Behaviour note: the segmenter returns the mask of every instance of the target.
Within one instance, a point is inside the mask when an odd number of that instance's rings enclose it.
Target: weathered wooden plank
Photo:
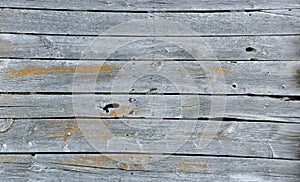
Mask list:
[[[106,152],[161,153],[194,154],[217,155],[235,156],[299,159],[300,155],[299,150],[300,125],[296,124],[269,123],[255,122],[240,122],[232,121],[228,122],[214,121],[176,120],[160,120],[132,119],[101,119],[103,123],[112,134],[92,130],[99,127],[99,121],[95,119],[36,119],[34,120],[0,120],[2,125],[0,132],[1,152]],[[206,125],[212,124],[220,127],[215,134],[210,134],[205,129]],[[185,131],[185,128],[175,126],[184,124],[192,126],[190,131]],[[105,147],[96,146],[88,142],[94,142],[101,142]],[[199,140],[207,138],[211,142],[207,145]],[[164,143],[154,143],[163,140],[168,144],[167,148]],[[87,126],[92,129],[87,134],[86,130]],[[117,140],[123,142],[118,145],[114,145]],[[163,139],[167,135],[169,139]],[[132,145],[126,145],[127,142]]]
[[[185,36],[205,36],[212,35],[216,36],[237,35],[259,35],[294,34],[298,34],[300,21],[297,15],[299,9],[285,10],[272,10],[261,12],[238,12],[216,13],[151,13],[118,13],[96,12],[76,12],[29,10],[2,9],[0,12],[0,32],[31,33],[47,34],[82,35],[131,35],[156,36],[160,35]],[[145,21],[142,23],[135,23],[135,29],[130,23],[126,23],[135,20]],[[121,31],[113,31],[109,29],[117,26],[122,27]],[[176,23],[176,26],[170,26],[171,22]],[[163,22],[170,23],[167,27]]]
[[[299,122],[299,115],[300,101],[287,98],[255,97],[249,96],[226,96],[186,95],[136,95],[132,94],[128,95],[92,95],[36,95],[8,95],[2,94],[0,97],[1,102],[0,113],[1,118],[25,118],[64,117],[72,117],[76,116],[87,117],[131,117],[138,118],[142,117],[149,118],[209,118],[221,117],[249,120],[269,120],[287,122]],[[108,105],[115,103],[119,104],[114,108]]]
[[[81,58],[90,59],[108,59],[106,58],[135,59],[141,57],[146,58],[147,54],[152,59],[162,59],[162,57],[172,59],[181,59],[216,60],[217,58],[220,60],[299,60],[299,36],[262,36],[258,37],[254,36],[236,37],[158,37],[154,38],[146,37],[94,37],[78,36],[74,37],[58,36],[45,36],[23,35],[0,34],[0,57],[35,58],[48,58],[77,59]],[[187,50],[183,49],[182,46],[186,46]]]
[[[168,77],[163,73],[159,74],[160,72],[153,74],[153,68],[165,67],[165,69],[170,69],[170,75],[173,70],[169,63],[176,64],[180,67],[184,68],[194,82],[194,86],[198,89],[191,90],[186,88],[185,93],[214,94],[252,94],[275,95],[299,95],[299,84],[295,76],[297,68],[300,68],[300,64],[296,61],[275,61],[277,62],[262,61],[258,62],[254,61],[239,61],[235,62],[225,61],[196,62],[188,61],[172,61],[153,62],[136,60],[134,62],[124,61],[88,61],[54,60],[49,61],[41,60],[12,60],[4,59],[0,61],[0,92],[70,92],[74,91],[72,87],[74,82],[75,74],[79,74],[84,78],[82,82],[76,83],[80,87],[82,92],[105,92],[130,93],[147,93],[155,88],[155,93],[179,93],[183,90],[178,90],[173,83],[181,83],[181,87],[188,86],[184,78],[178,77]],[[137,72],[133,74],[120,75],[120,71],[126,73],[127,69],[121,69],[126,65],[132,65],[131,72]],[[94,84],[90,80],[94,81],[92,73],[98,74],[95,90],[91,90],[88,85]],[[222,90],[211,89],[211,85],[216,84],[223,84],[226,89]],[[117,88],[111,88],[117,79],[123,80]],[[130,80],[136,80],[130,91],[127,85]],[[139,69],[132,64],[137,61],[143,68]],[[225,80],[217,80],[220,76],[224,76]],[[206,66],[206,70],[201,66]],[[143,72],[138,71],[143,69]]]
[[[270,1],[266,0],[255,1],[237,0],[216,0],[212,1],[206,0],[161,0],[157,1],[147,0],[129,0],[125,1],[121,0],[107,1],[90,0],[86,1],[74,0],[66,2],[58,0],[41,0],[37,1],[11,0],[1,0],[0,5],[2,7],[31,8],[52,9],[61,9],[84,10],[109,10],[120,11],[118,10],[127,11],[157,11],[155,10],[167,11],[178,10],[182,11],[213,10],[241,10],[245,9],[249,10],[258,9],[267,9],[290,8],[299,8],[299,2],[296,0],[274,0]]]
[[[80,181],[84,180],[89,181],[142,181],[211,181],[279,181],[296,182],[299,178],[298,170],[300,165],[299,161],[261,159],[230,158],[222,157],[201,157],[171,156],[152,163],[144,163],[149,157],[154,158],[157,156],[149,155],[144,155],[129,154],[125,155],[37,155],[34,157],[26,156],[10,155],[1,157],[2,162],[4,160],[1,177],[6,181],[26,180],[49,181]],[[133,163],[125,164],[122,160],[128,161]],[[17,158],[14,160],[11,158]]]

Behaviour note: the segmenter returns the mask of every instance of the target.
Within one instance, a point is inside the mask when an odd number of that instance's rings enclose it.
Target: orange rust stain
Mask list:
[[[185,67],[185,69],[195,71],[202,71],[205,70],[201,67],[193,68],[189,67]]]
[[[79,162],[84,162],[82,161],[89,163],[100,164],[112,162],[112,160],[105,156],[101,156],[103,155],[99,156],[76,156],[75,159]]]
[[[195,163],[191,162],[185,162],[183,163],[179,163],[178,166],[177,166],[180,172],[198,172],[203,169],[207,169],[211,168],[211,166],[204,164]]]
[[[60,129],[61,127],[61,125],[60,125],[56,127],[54,125],[53,128],[47,128],[41,132],[44,132],[51,136],[55,137],[64,138],[64,140],[67,140],[68,137],[74,135],[76,132],[81,130],[79,129],[76,123],[79,122],[83,122],[84,124],[91,125],[97,125],[94,127],[98,127],[99,125],[99,121],[94,121],[75,119],[65,120],[66,123],[71,122],[73,123],[69,126],[66,126],[64,130],[63,131]],[[89,133],[83,135],[80,131],[79,133],[77,134],[80,135],[80,134],[85,137],[96,138],[107,139],[112,137],[113,135],[110,133],[109,132]],[[51,120],[51,122],[63,122],[60,120]],[[58,127],[59,127],[59,129],[57,128]],[[101,131],[103,131],[102,129]],[[49,131],[50,130],[52,131]]]
[[[231,70],[227,70],[215,67],[212,67],[208,69],[217,73],[232,73],[232,71]]]
[[[9,75],[14,76],[22,76],[33,75],[52,74],[58,74],[73,73],[75,72],[84,73],[103,72],[115,70],[121,68],[117,65],[111,65],[113,66],[107,65],[101,65],[103,66],[95,65],[88,65],[90,66],[86,66],[68,67],[60,66],[49,68],[43,68],[39,66],[26,66],[25,68],[16,70],[10,70],[8,73]]]
[[[135,165],[138,166],[140,168],[141,168],[143,167],[143,163],[139,163]]]
[[[208,70],[213,71],[217,73],[232,73],[232,71],[230,70],[228,70],[216,67],[212,67],[208,68]],[[185,67],[185,69],[195,71],[204,71],[205,69],[201,67],[192,68],[190,67]]]
[[[79,166],[96,167],[106,167],[111,166],[110,162],[112,162],[108,157],[102,156],[75,156],[77,157],[61,160],[57,162],[61,164],[66,164]]]
[[[127,170],[131,169],[130,165],[126,164],[127,163],[122,163],[121,165],[121,169]]]

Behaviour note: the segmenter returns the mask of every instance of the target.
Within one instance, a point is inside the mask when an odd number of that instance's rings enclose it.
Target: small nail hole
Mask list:
[[[237,86],[235,83],[233,84],[232,85],[233,88],[237,88]]]
[[[256,49],[251,47],[247,47],[245,50],[248,52],[256,52]]]

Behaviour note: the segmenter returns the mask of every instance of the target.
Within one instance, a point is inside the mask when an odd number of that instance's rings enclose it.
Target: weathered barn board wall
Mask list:
[[[300,39],[300,4],[298,0],[213,0],[156,0],[122,0],[110,1],[102,0],[72,1],[49,0],[0,0],[0,181],[190,181],[299,181],[300,159],[300,51],[299,47]],[[179,64],[179,71],[185,70],[194,81],[195,89],[178,90],[173,83],[183,83],[189,79],[179,75],[171,81],[154,74],[136,79],[143,70],[160,69],[162,65],[171,65]],[[123,66],[139,62],[141,66],[132,71],[138,73],[122,77],[123,82],[113,89],[112,86]],[[125,143],[99,150],[89,141],[96,139],[109,146],[116,141],[132,140],[137,143],[137,147],[131,147]],[[90,80],[98,73],[94,90],[90,90],[90,82],[82,82],[77,85],[79,92],[74,86],[76,74]],[[186,50],[175,44],[188,41],[205,54],[190,55],[193,50]],[[73,99],[76,98],[83,102],[95,95],[95,104],[91,107],[81,106],[75,110]],[[151,141],[162,138],[166,133],[170,135],[167,141],[168,146],[160,144],[150,150],[145,149]],[[83,129],[85,125],[96,129],[100,122],[112,132],[88,133]],[[212,112],[213,100],[226,103],[225,112]],[[130,43],[117,49],[111,54],[107,54],[105,50],[117,44],[121,45],[129,41]],[[98,42],[97,47],[103,54],[95,54],[92,49],[95,38]],[[178,150],[171,150],[182,139],[186,139]],[[208,145],[202,148],[201,139],[206,139],[212,141]],[[135,19],[139,27],[130,25],[125,22]],[[210,126],[220,127],[216,131],[207,132]],[[178,27],[169,26],[168,22],[177,21]],[[128,80],[136,80],[129,91]],[[182,127],[173,132],[167,132],[177,125]],[[223,89],[217,91],[212,88],[220,84]],[[194,126],[192,131],[186,130],[185,126]],[[108,108],[115,102],[119,103],[115,108]],[[170,70],[170,74],[177,73]]]

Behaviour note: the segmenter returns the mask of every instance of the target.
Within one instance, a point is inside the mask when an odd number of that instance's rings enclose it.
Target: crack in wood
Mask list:
[[[4,133],[8,131],[13,125],[14,124],[14,120],[12,119],[0,119],[0,133]]]

